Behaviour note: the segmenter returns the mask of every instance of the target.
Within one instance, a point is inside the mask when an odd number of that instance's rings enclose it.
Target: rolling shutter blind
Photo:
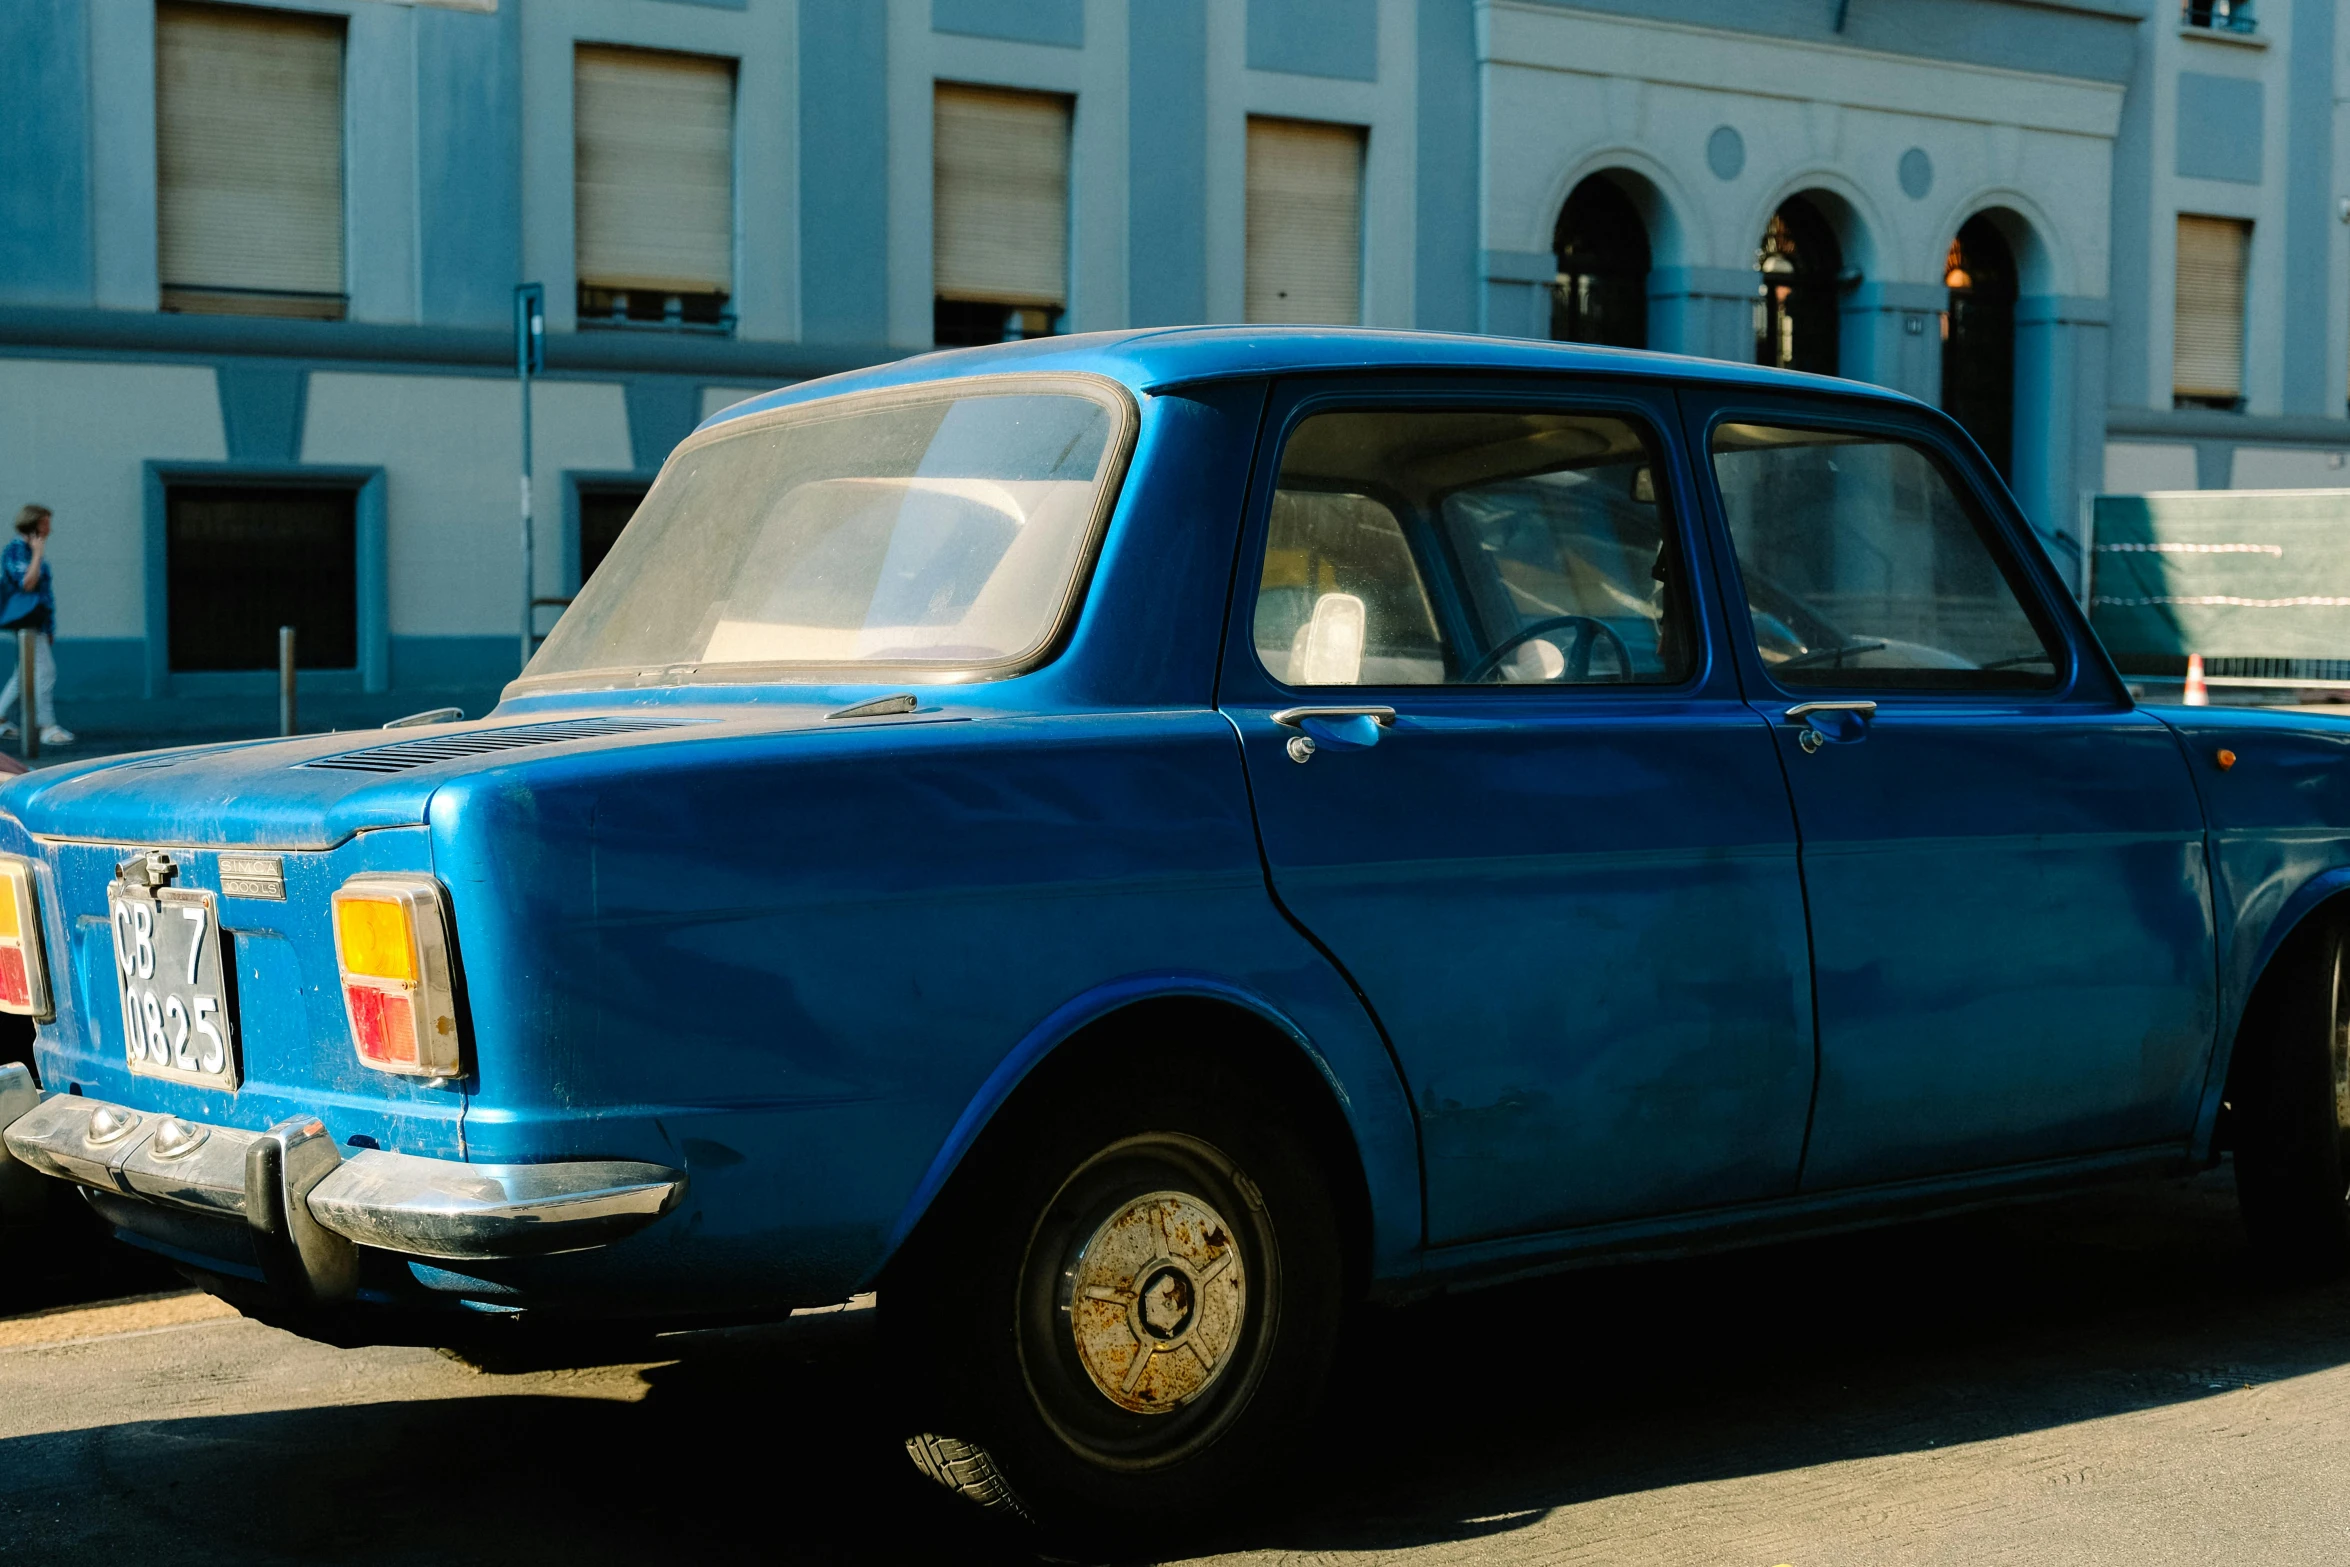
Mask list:
[[[1245,316],[1249,322],[1359,323],[1360,295],[1364,134],[1358,127],[1252,117],[1247,130]]]
[[[343,286],[342,24],[339,19],[269,11],[165,3],[157,8],[158,260],[167,306],[175,290],[263,291],[333,297],[336,315]]]
[[[575,221],[577,282],[590,287],[683,294],[730,293],[733,249],[733,64],[725,59],[580,44],[575,51]]]
[[[1066,305],[1070,120],[1070,101],[1057,96],[940,84],[934,90],[933,287],[938,298],[1043,307]]]
[[[2176,301],[2174,356],[2174,390],[2178,396],[2232,400],[2241,396],[2246,274],[2251,224],[2236,220],[2181,215],[2177,221]]]

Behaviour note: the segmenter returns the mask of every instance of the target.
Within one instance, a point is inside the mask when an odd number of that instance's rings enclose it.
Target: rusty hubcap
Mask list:
[[[1119,1407],[1138,1413],[1168,1413],[1201,1396],[1223,1371],[1244,1324],[1248,1304],[1246,1273],[1233,1231],[1209,1204],[1187,1193],[1158,1192],[1136,1199],[1114,1213],[1097,1229],[1075,1261],[1069,1310],[1078,1356],[1098,1389]]]

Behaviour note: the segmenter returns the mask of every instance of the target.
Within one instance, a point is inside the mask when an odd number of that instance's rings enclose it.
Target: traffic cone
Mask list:
[[[2206,683],[2203,659],[2200,654],[2190,654],[2187,661],[2183,699],[2184,706],[2209,706],[2208,688]]]

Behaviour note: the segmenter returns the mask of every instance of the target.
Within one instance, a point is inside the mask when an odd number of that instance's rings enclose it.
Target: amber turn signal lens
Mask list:
[[[345,893],[335,900],[338,944],[344,973],[413,983],[417,976],[414,944],[406,906],[401,902]]]
[[[2217,766],[2223,771],[2231,769],[2237,761],[2237,755],[2233,750],[2222,748],[2217,751],[2215,758]]]

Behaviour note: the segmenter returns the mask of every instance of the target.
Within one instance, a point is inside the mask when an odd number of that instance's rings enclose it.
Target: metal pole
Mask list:
[[[520,661],[526,667],[535,652],[535,585],[532,492],[532,381],[526,365],[521,377],[521,429],[522,451],[520,497],[520,542],[522,575]]]
[[[516,289],[516,352],[521,401],[520,527],[521,583],[520,663],[526,667],[536,650],[536,622],[532,472],[532,379],[544,364],[544,287],[538,284],[521,284]]]
[[[27,761],[39,758],[39,727],[37,721],[36,683],[39,652],[39,633],[31,628],[22,628],[18,634],[18,644],[22,754]]]
[[[298,733],[296,657],[296,629],[289,625],[278,628],[279,683],[279,719],[281,736],[292,736]]]

